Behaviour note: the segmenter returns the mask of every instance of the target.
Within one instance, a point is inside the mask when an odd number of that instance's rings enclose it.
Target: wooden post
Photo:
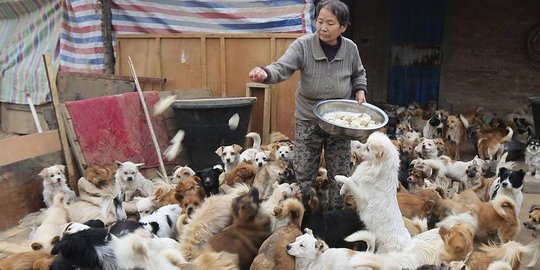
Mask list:
[[[263,122],[262,133],[261,135],[263,143],[268,143],[269,141],[271,118],[271,107],[272,103],[271,100],[272,96],[271,90],[271,86],[267,84],[255,83],[246,83],[246,96],[249,97],[254,96],[254,92],[262,90],[264,91],[263,112]]]
[[[111,4],[111,0],[100,0],[102,3],[102,19],[101,26],[103,39],[104,51],[104,60],[105,70],[106,74],[114,74],[114,55],[112,43],[112,23]]]
[[[67,138],[65,125],[62,119],[57,87],[56,82],[56,78],[57,72],[53,68],[52,62],[49,55],[43,55],[43,59],[44,63],[49,86],[51,93],[52,101],[56,117],[56,121],[58,126],[58,131],[63,152],[66,164],[67,176],[69,185],[71,189],[78,193],[78,188],[75,169],[72,156]]]

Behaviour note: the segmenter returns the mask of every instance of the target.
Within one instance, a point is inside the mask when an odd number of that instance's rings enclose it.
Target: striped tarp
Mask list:
[[[192,1],[180,0],[114,0],[112,7],[112,14],[113,34],[138,34],[142,33],[153,34],[188,33],[198,32],[213,33],[293,33],[312,32],[313,0],[228,0],[208,1],[196,0]],[[61,48],[60,54],[62,71],[104,72],[103,47],[101,33],[101,6],[97,0],[70,0],[65,3],[64,21],[62,25]]]
[[[104,72],[103,46],[101,32],[101,3],[97,0],[9,0],[0,2],[0,76],[0,102],[27,103],[24,92],[29,91],[35,104],[41,104],[49,101],[47,83],[41,57],[43,53],[51,54],[54,60],[60,63],[60,71],[70,71],[100,73]],[[313,0],[189,0],[114,0],[112,8],[113,34],[137,34],[141,33],[158,34],[205,32],[210,33],[293,33],[312,32]]]
[[[60,1],[40,0],[19,0],[17,1],[0,1],[0,102],[17,103],[27,103],[26,92],[30,94],[34,103],[40,104],[50,99],[45,70],[42,58],[43,54],[49,54],[56,64],[59,53],[59,41],[61,17],[62,13]]]

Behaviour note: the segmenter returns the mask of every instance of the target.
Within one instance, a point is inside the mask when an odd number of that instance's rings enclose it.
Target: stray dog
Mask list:
[[[521,169],[517,171],[512,170],[508,170],[505,166],[499,169],[498,176],[492,183],[490,190],[491,198],[492,200],[498,196],[503,195],[508,196],[514,200],[516,204],[516,211],[519,212],[521,208],[523,200],[523,196],[522,192],[523,186],[523,181],[525,176],[525,172]]]
[[[276,206],[273,211],[279,224],[282,221],[286,221],[288,224],[280,228],[272,234],[269,238],[264,241],[259,250],[258,254],[255,258],[251,266],[250,270],[264,270],[269,269],[294,270],[295,264],[294,257],[290,256],[286,251],[286,246],[295,240],[298,236],[302,235],[300,228],[304,212],[304,208],[301,202],[293,198],[289,198],[283,202],[282,206]]]
[[[240,163],[240,152],[243,148],[239,145],[235,144],[227,146],[220,146],[215,152],[221,159],[225,167],[224,166],[224,171],[227,173]]]
[[[190,196],[195,196],[201,199],[201,202],[206,196],[206,192],[202,186],[201,179],[197,176],[192,176],[177,184],[175,188],[175,198],[180,204],[184,198]]]
[[[429,139],[441,138],[443,134],[443,129],[444,125],[441,118],[441,114],[439,113],[430,118],[426,123],[423,129],[422,134],[423,132],[423,137]]]
[[[540,230],[540,206],[538,205],[534,205],[530,208],[529,213],[529,215],[527,221],[523,223],[524,227],[527,229],[532,231],[535,238],[537,242],[537,245],[539,245],[536,249],[531,261],[527,266],[527,267],[531,268],[535,266],[539,257],[540,257],[540,234],[539,236]]]
[[[52,260],[53,256],[49,252],[41,251],[29,251],[27,252],[22,252],[10,255],[7,257],[0,260],[0,269],[11,270],[48,270],[49,268],[48,266],[44,268],[40,268],[36,267],[42,261],[47,261]]]
[[[439,233],[444,243],[444,248],[439,257],[442,262],[463,261],[469,253],[473,251],[474,247],[475,227],[473,226],[477,224],[471,224],[467,222],[458,221],[454,225],[449,228],[445,226],[440,226]],[[474,219],[471,220],[474,222]]]
[[[434,159],[438,157],[439,153],[437,145],[434,139],[421,138],[419,142],[414,149],[415,153],[420,157],[424,159]]]
[[[482,134],[478,142],[478,154],[481,159],[489,158],[489,160],[497,159],[500,154],[504,151],[504,144],[512,139],[513,133],[512,128],[508,127],[505,129],[497,128],[488,133]]]
[[[256,188],[252,188],[248,194],[236,198],[233,202],[233,220],[232,225],[224,229],[223,231],[209,239],[207,245],[216,251],[224,251],[239,255],[239,265],[241,270],[248,270],[257,254],[259,249],[262,244],[271,234],[271,223],[270,216],[260,213],[259,208],[260,201],[258,192]]]
[[[172,184],[177,184],[187,178],[196,174],[195,173],[190,167],[186,166],[176,166],[174,169],[174,171],[172,179]]]
[[[257,168],[249,162],[243,162],[238,164],[234,169],[225,176],[225,183],[231,187],[237,183],[244,183],[252,187],[255,176],[257,173]]]
[[[255,132],[250,132],[245,136],[254,139],[253,147],[245,150],[240,154],[240,162],[250,162],[258,168],[260,168],[265,165],[270,154],[270,151],[266,151],[261,149],[261,139],[259,134]]]
[[[254,179],[253,185],[259,192],[261,200],[267,199],[273,192],[273,188],[272,184],[277,181],[277,182],[281,183],[289,177],[292,176],[292,170],[289,169],[287,164],[283,161],[279,160],[270,160],[261,168],[259,170]]]
[[[123,201],[131,201],[137,194],[144,197],[147,197],[153,194],[154,189],[153,184],[142,175],[139,171],[139,168],[144,164],[136,164],[132,162],[128,161],[124,162],[115,161],[117,168],[115,175],[115,180],[120,186],[120,190],[123,196]]]
[[[97,165],[90,165],[84,172],[84,176],[86,180],[93,184],[98,188],[101,188],[113,182],[116,169],[116,165],[107,165],[103,166]]]
[[[365,161],[361,163],[350,178],[340,175],[335,177],[336,181],[343,183],[340,193],[342,196],[348,188],[356,200],[358,213],[368,230],[375,234],[377,238],[377,250],[381,252],[400,251],[411,246],[411,237],[404,224],[396,196],[398,183],[398,172],[400,164],[399,153],[388,137],[380,132],[374,132],[368,138],[361,152]]]
[[[176,222],[182,210],[179,205],[175,204],[163,206],[151,214],[140,218],[138,222],[142,223],[145,229],[159,237],[164,238],[173,238],[177,235],[176,226]]]
[[[207,196],[209,196],[220,193],[219,192],[219,185],[220,187],[219,178],[220,175],[223,171],[219,168],[214,168],[207,168],[196,172],[196,175],[201,179],[201,183]]]
[[[66,207],[65,198],[64,193],[57,193],[53,199],[53,205],[46,210],[44,218],[42,224],[38,227],[33,235],[33,240],[31,244],[31,248],[36,251],[38,250],[45,251],[50,251],[52,247],[58,240],[61,233],[60,226],[64,224],[68,223],[68,211]]]
[[[527,146],[525,152],[525,163],[528,167],[527,175],[529,175],[533,176],[537,179],[540,179],[540,140],[536,138],[530,138],[527,144]]]
[[[45,168],[38,174],[43,180],[43,190],[42,194],[46,207],[49,207],[53,205],[53,198],[55,194],[60,192],[64,194],[66,203],[70,203],[76,198],[76,194],[68,187],[66,183],[65,170],[65,166],[56,164],[52,166]]]
[[[462,115],[460,113],[459,117],[454,115],[449,115],[447,119],[447,130],[445,136],[447,143],[449,143],[448,151],[447,151],[454,160],[461,160],[461,151],[462,145],[466,138],[466,133],[469,126],[467,119]]]

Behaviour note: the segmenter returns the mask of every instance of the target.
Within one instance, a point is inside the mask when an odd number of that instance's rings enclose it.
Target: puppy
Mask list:
[[[293,143],[289,140],[288,139],[285,141],[279,141],[275,143],[269,145],[271,151],[270,156],[270,158],[277,160],[282,160],[288,163],[292,162],[294,158],[294,147]]]
[[[216,251],[225,251],[234,254],[238,254],[239,258],[239,263],[240,269],[245,270],[249,269],[258,252],[259,248],[262,244],[271,234],[271,221],[269,216],[265,214],[259,214],[259,205],[260,201],[258,192],[256,188],[252,188],[248,194],[236,198],[233,202],[233,221],[231,225],[218,234],[209,239],[207,245]]]
[[[195,210],[199,208],[202,204],[204,200],[204,199],[199,196],[195,195],[189,195],[184,197],[183,197],[182,201],[179,203],[182,210],[181,214],[185,215],[184,214],[188,217],[190,217]]]
[[[525,163],[528,167],[527,174],[528,175],[534,176],[536,179],[540,179],[540,140],[536,138],[530,138],[527,144],[527,146],[525,152]]]
[[[177,234],[176,227],[176,222],[182,210],[179,205],[175,204],[163,206],[151,214],[140,218],[139,222],[143,224],[143,228],[161,238],[175,238]]]
[[[461,160],[461,151],[462,145],[466,138],[466,132],[469,126],[467,119],[461,114],[459,116],[449,115],[447,119],[447,129],[445,135],[446,140],[449,144],[448,151],[447,151],[454,160]]]
[[[30,251],[26,252],[22,252],[10,255],[0,261],[0,269],[11,270],[45,270],[49,269],[48,266],[39,265],[41,261],[45,260],[47,261],[55,257],[48,252],[42,251]]]
[[[176,166],[174,169],[173,177],[171,182],[174,184],[177,184],[187,178],[196,174],[195,173],[190,167],[186,166]]]
[[[411,237],[404,224],[396,195],[397,191],[399,163],[400,163],[398,151],[387,136],[379,132],[374,132],[369,136],[365,145],[362,150],[364,162],[361,163],[350,178],[340,175],[335,177],[336,181],[343,183],[340,193],[343,197],[345,190],[349,189],[355,198],[357,203],[357,210],[359,215],[366,225],[366,229],[374,233],[377,238],[377,248],[379,252],[400,251],[411,246]]]
[[[498,158],[498,157],[504,150],[504,144],[512,139],[513,133],[513,129],[510,127],[506,127],[506,129],[498,128],[493,129],[488,132],[484,132],[480,137],[478,143],[478,154],[481,159],[489,158],[490,161]]]
[[[50,251],[54,243],[58,241],[60,234],[61,236],[60,226],[68,222],[68,212],[65,200],[65,196],[64,193],[56,193],[53,199],[53,205],[49,208],[47,210],[44,215],[45,215],[41,225],[37,228],[32,238],[31,248],[36,251],[38,250],[45,251]]]
[[[219,193],[219,185],[220,187],[219,178],[220,175],[223,171],[219,168],[214,168],[216,167],[212,168],[207,168],[196,172],[196,175],[201,179],[201,183],[204,190],[207,196],[210,196]]]
[[[52,166],[45,168],[38,174],[43,180],[43,190],[42,194],[46,207],[49,207],[53,205],[53,198],[56,193],[62,193],[65,195],[65,199],[66,203],[70,203],[76,198],[76,194],[68,187],[66,183],[65,170],[65,166],[57,164]]]
[[[538,247],[536,249],[531,261],[527,266],[527,267],[532,268],[537,264],[537,261],[540,256],[540,239],[539,235],[540,229],[540,206],[538,205],[533,205],[530,209],[528,219],[523,224],[525,228],[532,231],[535,238],[537,242]]]
[[[302,218],[304,214],[304,208],[301,202],[293,198],[289,198],[282,203],[282,206],[276,206],[273,212],[279,224],[283,221],[289,223],[280,228],[264,241],[259,250],[258,254],[255,258],[249,270],[263,270],[267,269],[294,270],[295,263],[293,259],[295,258],[286,253],[286,246],[295,240],[298,236],[302,235],[300,228],[302,222]]]
[[[123,196],[123,201],[130,201],[137,195],[147,197],[153,194],[154,188],[151,182],[144,177],[139,171],[139,168],[144,164],[136,164],[132,162],[128,161],[124,162],[115,161],[116,166],[117,170],[115,174],[115,180],[120,186],[120,190]]]
[[[252,187],[255,176],[257,173],[257,168],[249,162],[242,162],[231,171],[225,176],[225,183],[231,187],[237,183],[244,183]]]
[[[240,162],[250,162],[258,168],[260,168],[265,165],[270,154],[270,151],[266,151],[261,148],[261,139],[259,134],[255,132],[250,132],[245,136],[254,140],[253,147],[245,150],[240,154]]]
[[[439,257],[442,262],[446,262],[459,261],[465,260],[467,254],[473,251],[474,247],[475,228],[470,223],[466,222],[458,222],[449,228],[441,226],[439,230],[439,233],[444,243],[444,248],[440,254]]]
[[[240,153],[242,149],[243,148],[239,145],[235,144],[227,146],[220,146],[215,152],[221,159],[225,167],[224,166],[224,171],[227,173],[240,163]]]
[[[258,190],[261,197],[260,199],[263,200],[269,197],[273,193],[273,189],[272,184],[277,181],[277,182],[281,183],[288,178],[292,176],[292,170],[289,169],[287,164],[283,161],[279,160],[270,160],[261,168],[259,170],[254,179],[253,186]]]
[[[93,184],[98,188],[102,188],[110,183],[114,182],[114,177],[116,169],[116,165],[90,165],[84,172],[84,176],[86,180]]]
[[[525,176],[525,172],[521,169],[517,171],[512,170],[508,170],[505,166],[499,169],[498,176],[492,183],[490,189],[491,199],[493,199],[500,195],[504,195],[508,196],[514,200],[516,205],[516,211],[519,212],[521,208],[523,200],[523,196],[522,192],[523,186],[523,181]]]

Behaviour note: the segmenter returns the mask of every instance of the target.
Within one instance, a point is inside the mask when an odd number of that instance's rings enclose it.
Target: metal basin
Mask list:
[[[313,107],[313,111],[317,118],[318,124],[324,131],[330,134],[345,138],[358,140],[362,142],[365,142],[370,134],[385,126],[388,122],[388,116],[383,110],[369,103],[364,103],[360,106],[357,101],[353,100],[335,99],[337,100],[326,100],[316,103]],[[342,112],[365,113],[371,116],[372,120],[380,124],[375,127],[365,128],[353,128],[334,124],[324,119],[323,116],[330,112]]]

